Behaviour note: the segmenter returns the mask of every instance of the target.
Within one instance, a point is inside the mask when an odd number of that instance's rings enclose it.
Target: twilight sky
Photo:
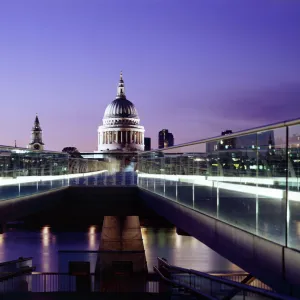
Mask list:
[[[296,0],[180,0],[0,0],[0,96],[1,106],[0,129],[0,145],[13,145],[16,138],[18,146],[26,146],[30,139],[30,132],[36,113],[38,113],[47,150],[60,150],[66,146],[75,146],[81,151],[92,151],[97,149],[97,127],[101,123],[105,108],[115,97],[120,70],[123,70],[127,98],[135,104],[146,131],[144,135],[152,137],[152,147],[156,148],[158,131],[167,127],[174,135],[176,144],[217,135],[222,131],[228,129],[235,131],[283,120],[300,117],[300,1]]]

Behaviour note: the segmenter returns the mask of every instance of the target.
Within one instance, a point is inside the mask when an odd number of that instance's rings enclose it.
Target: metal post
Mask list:
[[[195,200],[194,188],[194,184],[193,182],[192,189],[192,195],[193,205],[193,209],[195,206],[195,202],[194,204]]]
[[[256,158],[257,162],[256,173],[256,189],[258,186],[258,175],[259,161],[258,144],[258,133],[256,133]],[[259,198],[257,194],[256,195],[256,235],[258,235],[259,231],[258,225],[259,223]]]
[[[219,219],[219,181],[216,182],[217,186],[217,219]]]
[[[258,203],[259,199],[258,194],[256,194],[256,235],[260,234],[259,233],[258,223],[259,207],[259,201]]]
[[[289,156],[289,128],[287,125],[286,130],[286,184],[285,203],[285,210],[286,214],[285,221],[285,246],[288,247],[288,245],[289,223],[290,214],[289,207],[288,194],[289,188],[288,184],[289,172],[289,166],[288,162]]]

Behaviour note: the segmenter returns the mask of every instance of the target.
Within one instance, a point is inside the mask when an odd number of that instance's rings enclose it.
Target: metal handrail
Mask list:
[[[18,262],[23,262],[32,260],[32,257],[24,258],[23,257],[15,260],[14,260],[3,262],[0,263],[0,267],[5,266],[10,264],[14,264]]]
[[[154,266],[153,269],[163,280],[174,286],[178,287],[182,287],[188,290],[194,294],[198,295],[205,298],[205,299],[216,300],[217,298],[212,297],[205,294],[187,285],[188,284],[180,283],[176,282],[167,278],[159,271],[157,267]]]
[[[186,143],[180,144],[170,147],[159,149],[149,151],[145,151],[141,153],[138,154],[141,155],[158,152],[164,152],[167,150],[173,149],[200,144],[208,142],[218,141],[222,139],[226,139],[235,137],[242,136],[253,133],[275,129],[300,124],[300,119],[298,118],[296,119],[288,120],[281,122],[253,128],[236,132],[225,136],[214,136],[216,137],[202,139]]]
[[[217,277],[198,271],[191,269],[187,269],[171,265],[163,259],[159,257],[158,258],[158,262],[162,263],[165,267],[178,271],[182,273],[186,273],[191,274],[211,280],[217,282],[234,287],[240,289],[244,291],[248,291],[254,293],[269,297],[273,299],[283,300],[295,300],[295,298],[288,296],[282,295],[258,288],[239,283],[237,282],[231,281],[227,279]]]
[[[28,267],[23,269],[22,269],[16,272],[14,272],[1,276],[0,277],[0,282],[2,282],[2,281],[17,277],[24,274],[28,274],[28,273],[32,274],[32,272],[37,268],[35,267]]]

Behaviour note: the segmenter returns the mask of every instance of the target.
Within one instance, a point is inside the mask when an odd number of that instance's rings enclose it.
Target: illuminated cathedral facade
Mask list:
[[[137,110],[133,103],[127,99],[125,92],[125,87],[123,77],[121,71],[116,97],[106,108],[103,119],[103,124],[98,127],[98,152],[109,151],[144,151],[144,127],[140,125],[140,121]]]

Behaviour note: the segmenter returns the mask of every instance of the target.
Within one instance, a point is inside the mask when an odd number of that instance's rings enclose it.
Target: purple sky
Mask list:
[[[47,149],[60,150],[65,146],[77,146],[80,151],[92,151],[97,149],[97,127],[101,123],[105,108],[115,97],[120,70],[123,70],[127,98],[135,104],[146,131],[145,135],[152,138],[153,147],[157,147],[157,134],[160,129],[167,128],[175,135],[175,144],[217,135],[224,129],[240,130],[287,119],[300,117],[300,1],[248,0],[225,1],[201,0],[118,0],[1,0],[0,5],[0,89],[1,109],[0,126],[1,130],[0,144],[13,145],[15,138],[19,146],[26,146],[30,138],[30,131],[37,111],[39,116]]]

